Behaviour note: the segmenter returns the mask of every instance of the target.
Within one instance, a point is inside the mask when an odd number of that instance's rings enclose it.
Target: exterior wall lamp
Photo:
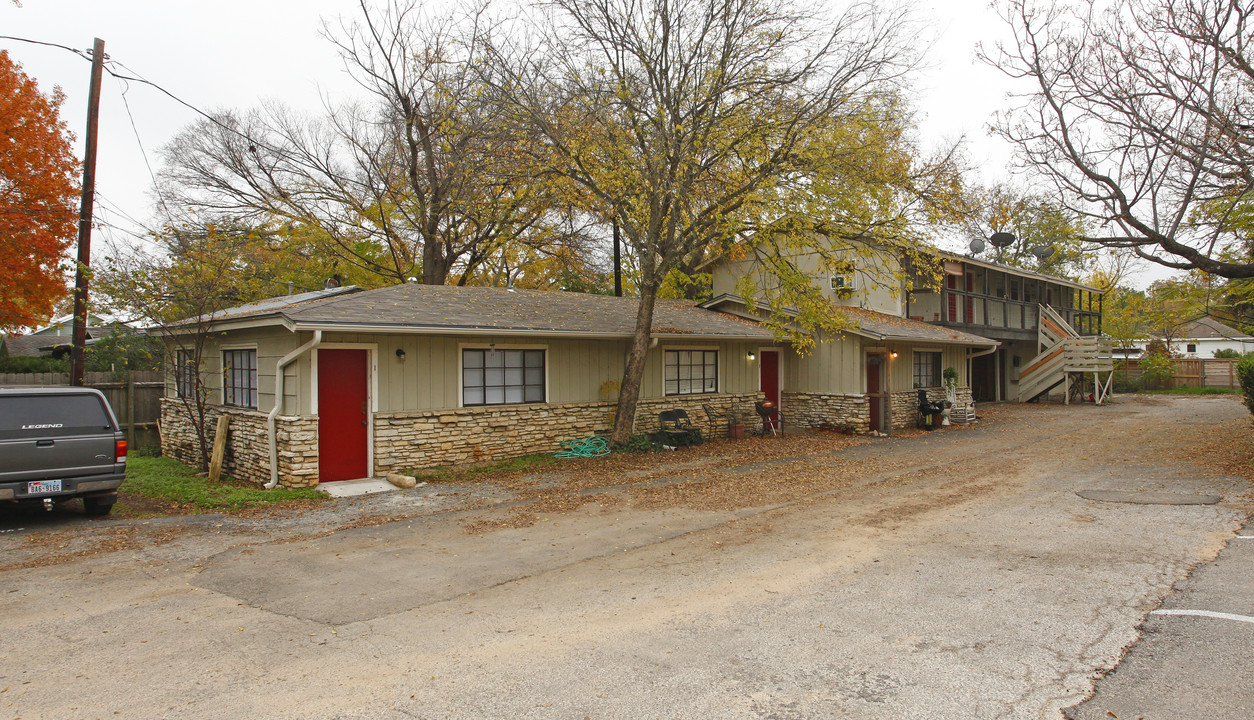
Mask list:
[[[892,351],[890,354],[891,358],[895,359],[898,358],[899,353],[896,351]]]
[[[747,359],[750,361],[754,361],[756,358],[756,354],[754,351],[750,350],[747,354]]]
[[[406,358],[406,351],[402,348],[398,348],[395,352],[396,357],[402,362],[404,362]]]

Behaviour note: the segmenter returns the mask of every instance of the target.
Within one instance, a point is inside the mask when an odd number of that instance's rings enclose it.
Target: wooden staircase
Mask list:
[[[1110,339],[1099,336],[1082,337],[1049,305],[1039,305],[1038,354],[1020,370],[1018,384],[1019,402],[1030,402],[1062,384],[1066,387],[1065,402],[1069,402],[1073,387],[1089,373],[1093,373],[1095,401],[1100,404],[1108,394],[1114,367]],[[1106,373],[1104,383],[1100,373]]]

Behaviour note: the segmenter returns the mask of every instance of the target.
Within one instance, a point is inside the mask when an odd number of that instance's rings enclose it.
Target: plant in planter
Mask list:
[[[959,377],[958,371],[953,367],[947,367],[942,374],[945,391],[944,409],[942,411],[942,420],[941,424],[945,426],[950,425],[950,420],[951,410],[957,402],[957,385]]]

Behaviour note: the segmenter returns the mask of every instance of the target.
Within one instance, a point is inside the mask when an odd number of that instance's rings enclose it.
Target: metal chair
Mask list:
[[[703,441],[700,429],[692,424],[686,410],[680,409],[664,410],[659,413],[659,428],[657,440],[664,444],[676,447],[690,446],[699,444]]]
[[[768,430],[773,436],[777,436],[782,426],[782,419],[776,408],[775,404],[769,401],[755,402],[755,409],[762,422],[761,427],[757,434],[765,435]]]

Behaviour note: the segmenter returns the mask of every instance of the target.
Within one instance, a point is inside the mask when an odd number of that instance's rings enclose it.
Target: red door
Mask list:
[[[947,300],[948,322],[957,322],[957,296],[952,292],[945,293]],[[948,290],[957,290],[956,276],[951,274],[946,276],[946,286]]]
[[[868,354],[866,362],[866,377],[867,395],[869,399],[869,424],[871,430],[883,431],[883,411],[884,403],[883,380],[883,372],[885,356],[881,354]]]
[[[779,351],[765,350],[761,352],[760,367],[760,387],[765,396],[765,401],[772,403],[777,410],[780,405],[779,358]],[[773,420],[778,418],[778,412],[773,416]]]
[[[320,483],[369,477],[368,458],[368,425],[369,417],[367,385],[367,351],[347,349],[319,349],[318,354],[319,470]]]
[[[974,299],[969,294],[965,300],[965,315],[964,322],[970,324],[975,323],[974,314]],[[965,280],[965,292],[972,293],[974,289],[974,273],[967,273]]]

